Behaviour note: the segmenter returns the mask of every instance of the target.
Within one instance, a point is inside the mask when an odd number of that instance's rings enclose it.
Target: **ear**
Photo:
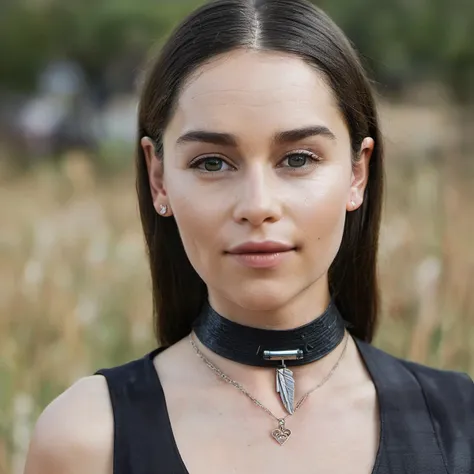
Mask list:
[[[162,157],[158,156],[156,150],[156,146],[153,140],[148,137],[143,137],[141,140],[141,145],[144,153],[148,171],[150,186],[154,208],[161,216],[167,216],[172,215],[164,183],[164,174],[163,161]]]
[[[346,206],[347,211],[352,211],[357,209],[361,206],[363,202],[365,189],[367,185],[369,177],[369,165],[374,147],[374,140],[367,136],[362,142],[359,154],[359,158],[356,163],[353,164],[352,169],[351,184],[349,200]]]

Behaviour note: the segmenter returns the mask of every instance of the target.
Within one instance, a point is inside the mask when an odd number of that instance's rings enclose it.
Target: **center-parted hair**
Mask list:
[[[368,342],[372,340],[376,324],[379,302],[377,279],[377,255],[383,193],[383,145],[371,86],[357,54],[342,31],[324,12],[305,0],[217,0],[202,6],[185,19],[171,35],[150,67],[140,98],[136,159],[137,173],[137,188],[141,219],[148,252],[152,279],[155,328],[158,342],[163,345],[170,345],[187,335],[207,296],[207,288],[187,258],[174,217],[160,218],[153,205],[145,156],[140,144],[141,137],[149,136],[156,142],[156,159],[163,159],[162,139],[164,131],[173,114],[183,85],[195,70],[217,56],[239,49],[247,49],[287,53],[299,57],[321,74],[332,90],[338,107],[350,133],[353,163],[357,162],[362,139],[369,136],[375,140],[375,147],[369,164],[369,177],[362,206],[355,211],[347,213],[344,232],[340,249],[329,270],[330,291],[342,315],[351,325],[349,329],[353,335]],[[282,59],[282,74],[286,65]]]

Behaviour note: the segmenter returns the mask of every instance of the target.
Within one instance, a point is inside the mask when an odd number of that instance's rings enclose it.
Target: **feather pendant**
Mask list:
[[[276,390],[280,395],[281,400],[285,408],[289,414],[294,414],[294,400],[295,382],[293,377],[293,373],[289,368],[284,367],[276,369]]]

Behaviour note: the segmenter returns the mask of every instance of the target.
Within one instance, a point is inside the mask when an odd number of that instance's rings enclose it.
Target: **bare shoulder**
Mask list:
[[[31,441],[24,474],[84,474],[88,473],[105,474],[112,474],[113,430],[113,415],[106,381],[104,377],[97,375],[81,379],[73,385],[52,402],[44,411],[37,422]]]

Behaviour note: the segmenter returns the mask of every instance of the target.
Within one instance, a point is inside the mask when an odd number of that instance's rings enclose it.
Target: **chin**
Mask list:
[[[289,284],[283,286],[274,282],[254,282],[239,284],[237,290],[228,295],[228,299],[240,307],[252,311],[274,311],[284,306],[297,295],[298,289]]]

